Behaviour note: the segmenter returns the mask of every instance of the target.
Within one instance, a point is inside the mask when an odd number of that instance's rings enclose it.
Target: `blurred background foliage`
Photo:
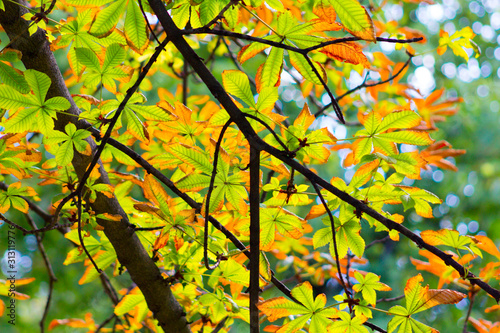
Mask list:
[[[422,179],[414,182],[415,186],[429,190],[443,199],[443,203],[434,207],[434,219],[423,219],[415,214],[405,214],[407,227],[414,230],[454,228],[462,234],[475,235],[485,233],[499,245],[500,169],[500,0],[464,1],[450,0],[429,4],[423,1],[418,4],[390,0],[383,11],[377,11],[379,1],[362,1],[363,5],[374,10],[374,19],[384,21],[396,20],[405,26],[422,31],[428,39],[427,44],[414,46],[417,53],[406,76],[401,81],[413,84],[425,98],[435,89],[446,88],[446,97],[462,97],[459,113],[438,125],[439,131],[433,135],[433,139],[445,139],[457,149],[466,149],[467,153],[453,160],[458,168],[456,172],[435,169],[421,173]],[[89,311],[98,324],[113,314],[112,304],[98,281],[83,285],[77,284],[84,270],[81,263],[67,266],[63,265],[66,255],[74,246],[58,232],[49,232],[44,237],[44,244],[56,275],[61,278],[55,285],[48,321],[65,318],[84,318]],[[37,282],[19,287],[18,291],[30,295],[30,299],[17,302],[17,324],[14,328],[5,322],[5,316],[0,323],[0,332],[28,332],[38,327],[48,292],[47,274],[33,235],[22,238],[19,232],[17,247],[20,277],[36,277]],[[365,252],[365,256],[369,260],[370,270],[382,276],[381,281],[393,287],[392,296],[402,295],[406,279],[418,274],[409,257],[423,259],[414,245],[403,239],[397,244],[391,241],[376,244]],[[482,51],[481,55],[468,61],[456,56],[449,49],[442,57],[436,53],[440,29],[451,33],[470,25],[476,35],[474,39]],[[454,306],[441,306],[425,312],[427,317],[418,319],[444,332],[461,331],[469,300],[465,300]],[[281,105],[288,115],[297,115],[305,102],[298,88],[290,84],[281,87]],[[152,77],[142,88],[151,103],[157,102],[156,89],[161,86],[175,95],[178,81],[164,75]],[[340,152],[338,156],[333,153],[331,158],[339,163],[316,167],[318,172],[327,178],[336,175],[349,180],[354,171],[342,167],[342,157],[346,155]],[[336,124],[327,117],[320,117],[315,126],[328,126],[339,139],[352,136],[359,128]],[[472,316],[481,317],[494,321],[498,321],[498,315],[484,313],[484,309],[495,302],[482,291],[475,301]],[[394,49],[394,45],[379,43],[369,51],[383,51],[393,62],[404,62],[408,58],[403,51]],[[213,71],[219,78],[222,70],[235,67],[228,58],[219,53]],[[324,286],[317,286],[315,292],[326,292],[329,300],[340,290],[334,281],[325,281]],[[40,187],[41,207],[48,207],[51,202],[51,186]],[[351,88],[361,83],[364,77],[353,71],[345,81],[347,87]],[[5,236],[0,242],[1,268],[6,275]],[[116,289],[127,288],[129,280],[125,275],[112,280]],[[63,74],[68,65],[64,51],[55,52]],[[368,244],[371,240],[383,238],[383,233],[375,234],[371,231],[361,231]],[[436,288],[438,279],[423,271],[425,284],[429,283],[431,288]],[[213,44],[200,44],[200,56],[208,55]],[[204,87],[191,84],[191,94],[206,94]],[[356,121],[356,111],[354,107],[347,112],[348,121]],[[11,219],[25,226],[24,216],[11,214]],[[66,327],[57,327],[54,332],[70,332],[78,330]],[[280,296],[275,289],[270,289],[264,297]],[[235,325],[231,331],[238,332],[247,326]],[[372,322],[385,328],[386,320]],[[182,60],[171,65],[180,70]],[[0,228],[4,236],[7,228],[4,223]],[[75,85],[72,90],[77,93],[82,85]],[[290,270],[285,269],[282,276],[290,276]],[[486,253],[482,266],[491,258]],[[2,45],[9,39],[2,33]],[[478,265],[471,270],[476,274],[480,271]],[[249,61],[244,68],[249,69],[254,65]],[[298,209],[301,216],[308,214]],[[297,281],[292,280],[290,286],[296,285]],[[367,94],[363,89],[358,94]],[[40,227],[42,221],[36,220]],[[58,19],[56,10],[54,19]],[[389,303],[387,308],[395,304]]]

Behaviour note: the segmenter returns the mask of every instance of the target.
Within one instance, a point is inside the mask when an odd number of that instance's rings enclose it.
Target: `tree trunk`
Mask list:
[[[149,308],[165,332],[190,332],[183,309],[174,297],[168,284],[163,278],[159,270],[135,234],[133,226],[129,223],[128,218],[116,198],[109,198],[99,193],[97,199],[91,206],[92,210],[97,214],[106,213],[121,215],[123,220],[117,222],[98,219],[98,223],[104,227],[104,232],[113,246],[120,262],[128,271],[133,281],[141,290],[147,302]],[[61,96],[65,98],[71,103],[71,108],[66,112],[77,116],[80,112],[73,100],[67,88],[43,30],[39,29],[33,36],[29,36],[27,29],[29,22],[21,18],[28,10],[9,1],[4,1],[5,11],[0,10],[0,24],[4,29],[12,42],[11,47],[22,52],[22,61],[27,69],[33,69],[47,74],[52,82],[47,98]],[[72,164],[79,178],[81,178],[93,157],[81,154],[75,150]],[[82,121],[77,122],[75,117],[59,113],[55,123],[55,129],[62,131],[68,122],[76,123],[78,128],[84,128],[89,125]],[[99,170],[101,176],[98,182],[109,184],[108,175],[100,163]],[[88,141],[94,152],[96,149],[96,144],[90,137]],[[23,5],[28,5],[23,1],[19,1]]]

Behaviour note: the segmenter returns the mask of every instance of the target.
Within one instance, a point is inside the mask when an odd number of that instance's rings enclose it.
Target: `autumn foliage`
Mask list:
[[[100,331],[160,331],[228,332],[234,324],[249,323],[251,331],[282,332],[438,332],[416,314],[486,292],[498,302],[499,249],[487,235],[469,236],[454,230],[420,230],[406,221],[409,213],[433,219],[433,206],[443,200],[418,184],[422,170],[457,170],[449,158],[465,154],[437,135],[439,125],[457,112],[461,98],[450,98],[439,88],[426,97],[404,80],[416,51],[451,52],[467,60],[478,48],[468,26],[452,35],[442,32],[438,50],[427,50],[425,35],[413,29],[377,19],[387,1],[365,8],[356,0],[291,1],[287,0],[206,0],[202,1],[64,0],[44,5],[32,0],[25,8],[8,1],[0,2],[0,23],[11,41],[2,40],[0,58],[0,174],[0,220],[25,234],[40,234],[61,232],[75,246],[65,254],[64,265],[80,265],[80,285],[130,273],[130,288],[115,291],[113,316],[120,320],[105,322]],[[377,262],[369,262],[364,254],[377,242],[393,242],[400,247],[407,238],[420,249],[418,258],[409,258],[416,268],[409,280],[390,286],[372,270]],[[84,318],[52,318],[48,300],[41,326],[56,331],[61,325],[93,333],[100,327],[91,308]],[[39,41],[47,60],[55,54],[66,59],[68,66],[62,74],[49,71],[27,56],[30,47],[18,42],[16,35]],[[499,332],[499,324],[480,318],[466,317],[479,332]],[[390,59],[376,48],[381,43],[395,43],[400,53]],[[346,85],[354,72],[366,78],[355,88]],[[42,219],[44,226],[28,225],[19,217]],[[18,283],[40,283],[46,276],[32,276]],[[352,170],[351,178],[338,173],[339,155],[342,167]],[[346,127],[349,135],[336,138],[333,128]],[[328,296],[314,289],[333,285],[334,294]],[[17,15],[25,30],[19,31],[9,18]],[[8,295],[7,281],[0,280],[0,295]],[[426,283],[419,271],[437,276]],[[19,304],[33,295],[15,294]],[[325,118],[335,118],[335,126],[326,126]],[[1,298],[0,313],[5,316],[5,298]],[[288,93],[298,102],[283,102]],[[390,293],[392,289],[405,291],[401,296]],[[268,289],[281,296],[268,297]]]

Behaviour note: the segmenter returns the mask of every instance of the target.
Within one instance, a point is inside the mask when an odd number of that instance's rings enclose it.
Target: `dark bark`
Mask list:
[[[166,332],[190,332],[183,309],[174,297],[169,286],[162,277],[160,272],[135,234],[126,214],[116,199],[98,194],[97,199],[91,206],[92,210],[97,214],[106,213],[121,215],[123,220],[116,222],[98,219],[98,223],[104,227],[104,232],[112,244],[115,250],[121,265],[125,266],[133,281],[140,289],[144,295],[149,308],[154,314],[160,325]],[[0,24],[4,29],[12,42],[11,47],[22,52],[22,61],[27,69],[33,69],[47,74],[52,82],[47,98],[61,96],[65,98],[71,103],[71,108],[66,112],[77,116],[79,112],[67,88],[43,31],[39,29],[31,38],[27,31],[28,22],[20,17],[28,11],[12,2],[4,2],[5,11],[0,11]],[[81,178],[90,162],[92,157],[81,154],[76,151],[72,163],[79,178]],[[59,114],[55,122],[55,129],[62,131],[68,122],[76,123],[78,128],[85,128],[85,122],[77,122],[75,116]],[[101,176],[98,182],[109,184],[108,175],[100,163],[99,168]],[[91,139],[87,139],[94,152],[97,144]],[[24,1],[19,3],[27,5]]]

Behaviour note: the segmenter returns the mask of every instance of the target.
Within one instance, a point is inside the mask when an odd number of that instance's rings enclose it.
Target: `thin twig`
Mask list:
[[[142,0],[138,0],[139,5],[141,12],[142,13],[145,20],[148,28],[156,41],[158,44],[162,44],[161,43],[154,32],[154,31],[151,26],[148,19],[143,7],[142,2]]]
[[[82,223],[81,219],[82,211],[82,194],[78,192],[77,199],[77,208],[78,230],[78,234],[80,242],[80,244],[82,248],[93,265],[99,274],[103,272],[97,265],[93,258],[90,254],[84,243],[84,239],[82,235]]]
[[[39,323],[40,327],[42,333],[45,332],[45,321],[47,317],[50,306],[53,293],[54,284],[57,280],[48,256],[44,248],[40,234],[34,234],[37,240],[37,244],[38,248],[43,260],[49,276],[49,287],[48,294],[42,317]],[[35,222],[30,215],[26,214],[27,221],[31,225],[34,230],[38,229]]]
[[[336,265],[337,265],[338,273],[341,284],[349,300],[352,298],[351,292],[350,292],[346,283],[343,278],[338,251],[336,236],[335,221],[332,213],[318,186],[316,182],[310,180],[324,207],[329,217],[330,222],[332,231],[332,240],[334,249]]]
[[[147,172],[151,174],[178,196],[184,200],[189,206],[195,209],[199,212],[201,209],[202,205],[194,200],[188,195],[177,188],[174,183],[161,172],[153,166],[140,155],[138,153],[114,139],[110,138],[108,143],[113,147],[124,153],[131,158]],[[249,252],[245,245],[233,234],[228,230],[217,220],[213,217],[209,216],[208,220],[216,229],[220,231],[244,254],[249,258]],[[271,270],[272,275],[271,282],[285,295],[295,302],[301,304],[291,293],[284,283],[283,283],[274,276],[274,272]],[[100,137],[100,134],[98,130],[94,128],[87,129],[96,137]]]
[[[361,84],[348,91],[341,95],[337,98],[337,102],[348,95],[349,95],[356,91],[366,87],[372,87],[380,85],[387,83],[391,81],[397,77],[403,72],[406,67],[408,67],[413,57],[414,56],[408,53],[409,57],[408,59],[405,63],[397,72],[385,80],[380,81],[373,83],[366,83],[366,80]],[[315,117],[317,117],[323,113],[324,113],[327,108],[332,104],[330,103],[321,108],[321,109],[314,114]]]
[[[217,141],[214,154],[213,167],[208,190],[205,203],[205,209],[204,242],[204,258],[205,266],[208,270],[212,270],[216,268],[220,263],[221,259],[220,255],[217,256],[217,261],[214,266],[210,266],[208,259],[208,223],[210,211],[210,200],[212,192],[214,188],[215,180],[217,172],[218,158],[219,152],[223,137],[226,131],[231,124],[233,120],[229,119],[222,128]]]
[[[467,313],[464,320],[464,324],[463,328],[462,333],[467,333],[467,329],[469,318],[471,314],[475,298],[476,294],[476,293],[473,286],[470,287],[469,298],[469,304],[468,308]]]

